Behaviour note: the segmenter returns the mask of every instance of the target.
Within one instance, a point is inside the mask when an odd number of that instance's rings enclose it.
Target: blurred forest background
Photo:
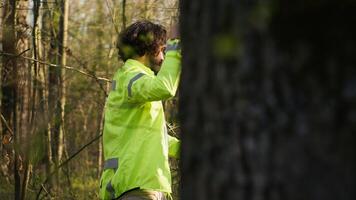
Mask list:
[[[169,27],[178,16],[178,0],[172,0],[26,0],[0,0],[0,11],[1,101],[0,188],[0,199],[98,199],[99,178],[103,163],[101,138],[103,115],[103,108],[110,85],[110,79],[115,71],[122,63],[118,60],[115,45],[118,32],[131,23],[140,19],[146,19]],[[179,132],[177,122],[176,99],[165,102],[167,119],[172,134],[176,136]],[[178,180],[177,161],[171,161],[174,180],[174,196],[177,196]]]

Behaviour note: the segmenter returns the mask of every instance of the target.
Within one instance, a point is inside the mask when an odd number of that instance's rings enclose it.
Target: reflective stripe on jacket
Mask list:
[[[171,193],[171,176],[168,159],[168,156],[177,157],[179,150],[179,141],[175,138],[168,135],[167,132],[163,108],[161,100],[167,99],[174,96],[177,90],[181,68],[181,53],[175,50],[171,50],[166,53],[165,59],[160,70],[156,76],[153,71],[136,60],[130,59],[115,73],[113,81],[112,90],[107,99],[105,107],[105,118],[103,140],[105,165],[103,171],[100,181],[100,199],[112,199],[116,198],[126,191],[135,188],[148,189],[167,193]]]

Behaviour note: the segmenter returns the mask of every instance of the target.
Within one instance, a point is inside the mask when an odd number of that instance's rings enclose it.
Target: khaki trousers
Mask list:
[[[163,192],[154,191],[148,190],[138,189],[136,190],[130,191],[128,192],[118,199],[119,200],[167,200]]]

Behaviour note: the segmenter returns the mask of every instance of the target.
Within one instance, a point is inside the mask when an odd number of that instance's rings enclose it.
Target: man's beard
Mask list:
[[[158,59],[154,56],[149,56],[150,67],[151,69],[155,74],[156,76],[159,71],[161,67],[163,60],[160,60]]]

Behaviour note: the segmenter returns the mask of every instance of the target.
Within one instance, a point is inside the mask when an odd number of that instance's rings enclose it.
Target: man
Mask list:
[[[175,95],[178,85],[181,68],[181,57],[179,41],[171,38],[166,44],[166,30],[162,26],[146,21],[140,21],[131,25],[120,33],[118,43],[119,56],[125,63],[115,74],[113,79],[112,90],[109,95],[105,107],[105,119],[103,140],[105,164],[100,182],[100,199],[107,199],[134,200],[145,199],[164,200],[166,195],[170,197],[171,189],[171,177],[168,156],[177,157],[179,152],[179,141],[175,138],[168,135],[166,127],[163,108],[161,100],[167,99]]]

